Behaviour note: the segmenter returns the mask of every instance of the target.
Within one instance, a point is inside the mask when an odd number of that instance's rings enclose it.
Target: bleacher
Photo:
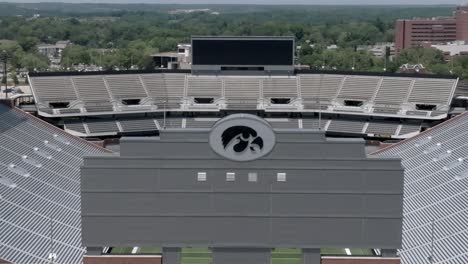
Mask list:
[[[431,263],[430,256],[434,256],[433,263],[468,263],[467,225],[468,181],[468,111],[453,118],[414,137],[379,150],[374,155],[381,158],[401,158],[403,168],[405,168],[403,205],[402,246],[399,252],[401,263]],[[406,128],[402,133],[411,132]]]
[[[105,76],[105,79],[112,94],[114,99],[142,99],[148,97],[148,96],[142,84],[141,80],[138,75],[125,74],[127,75],[113,75]]]
[[[378,86],[380,83],[382,78],[370,77],[364,76],[366,77],[356,76],[347,76],[344,81],[343,86],[338,95],[338,98],[345,99],[354,99],[366,101],[366,102],[371,100],[377,90]]]
[[[412,78],[393,78],[387,77],[384,78],[380,87],[377,93],[374,101],[376,105],[393,106],[397,108],[404,102],[408,95],[408,93],[413,82]]]
[[[28,263],[43,264],[52,263],[48,253],[56,253],[57,257],[53,263],[81,263],[85,250],[82,245],[81,239],[80,192],[80,168],[83,156],[97,155],[109,152],[99,147],[66,133],[62,130],[17,109],[0,104],[0,223],[1,242],[0,247],[0,258],[8,263]],[[82,130],[77,123],[73,128]]]
[[[365,132],[366,134],[383,135],[395,135],[398,129],[400,123],[392,122],[376,121],[372,121],[371,123],[370,121]]]
[[[46,117],[92,116],[106,114],[119,115],[132,112],[151,113],[158,113],[166,111],[187,112],[219,112],[223,110],[260,110],[268,112],[313,113],[319,112],[333,114],[387,117],[427,120],[441,120],[447,116],[455,89],[458,83],[458,79],[394,76],[383,76],[305,73],[290,76],[246,75],[193,75],[185,72],[125,73],[103,74],[78,75],[50,76],[46,74],[34,74],[30,76],[31,86],[40,115]]]
[[[260,97],[260,84],[261,80],[258,78],[224,78],[224,92],[225,102],[227,106],[227,109],[234,110],[238,109],[243,110],[248,110],[257,109],[258,101]]]
[[[131,119],[128,118],[124,119],[120,119],[116,121],[120,124],[121,132],[138,132],[153,131],[158,130],[158,128],[154,119],[141,118],[137,118]]]
[[[66,131],[74,135],[82,137],[90,137],[113,136],[123,133],[131,133],[155,131],[167,128],[194,129],[202,129],[211,128],[219,119],[219,117],[154,117],[148,116],[146,117],[118,117],[114,119],[108,118],[102,118],[75,120],[65,121],[64,127]],[[325,117],[320,120],[316,117],[293,118],[269,117],[265,118],[271,125],[275,129],[311,129],[318,130],[320,125],[321,130],[333,133],[348,134],[355,134],[365,135],[371,137],[381,137],[399,139],[407,138],[420,132],[422,121],[400,122],[388,120],[372,120],[368,121],[364,120]]]
[[[333,119],[328,127],[327,131],[340,132],[358,134],[363,134],[363,130],[364,128],[365,122],[358,120],[344,120],[334,119],[334,121]]]

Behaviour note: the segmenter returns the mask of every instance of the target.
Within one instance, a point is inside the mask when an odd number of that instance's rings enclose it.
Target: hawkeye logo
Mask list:
[[[261,137],[257,136],[257,132],[253,129],[249,127],[243,126],[235,126],[227,129],[222,135],[222,139],[224,148],[232,147],[234,152],[241,153],[247,150],[247,151],[258,152],[263,149],[263,140]]]
[[[264,120],[256,116],[245,114],[236,114],[223,119],[214,125],[210,134],[210,145],[215,152],[221,156],[234,161],[251,161],[262,157],[271,152],[275,144],[275,135],[270,125]]]

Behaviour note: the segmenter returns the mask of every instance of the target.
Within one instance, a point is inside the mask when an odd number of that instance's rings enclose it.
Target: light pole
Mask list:
[[[7,60],[8,56],[6,50],[3,50],[1,54],[0,59],[3,63],[3,78],[5,81],[5,98],[8,98],[7,80]]]

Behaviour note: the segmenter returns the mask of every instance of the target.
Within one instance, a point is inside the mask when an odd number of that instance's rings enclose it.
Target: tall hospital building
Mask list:
[[[397,53],[407,48],[417,46],[424,42],[428,42],[433,44],[440,43],[445,43],[455,41],[464,41],[468,42],[468,6],[458,6],[452,17],[437,17],[428,19],[426,18],[419,18],[407,20],[408,19],[401,19],[396,21],[395,30],[395,47]]]

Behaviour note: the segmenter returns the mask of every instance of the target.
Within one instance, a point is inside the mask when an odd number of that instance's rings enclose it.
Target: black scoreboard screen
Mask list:
[[[293,61],[294,39],[192,39],[193,65],[222,65],[245,66],[250,66],[269,65],[273,66],[288,65],[293,65]]]

